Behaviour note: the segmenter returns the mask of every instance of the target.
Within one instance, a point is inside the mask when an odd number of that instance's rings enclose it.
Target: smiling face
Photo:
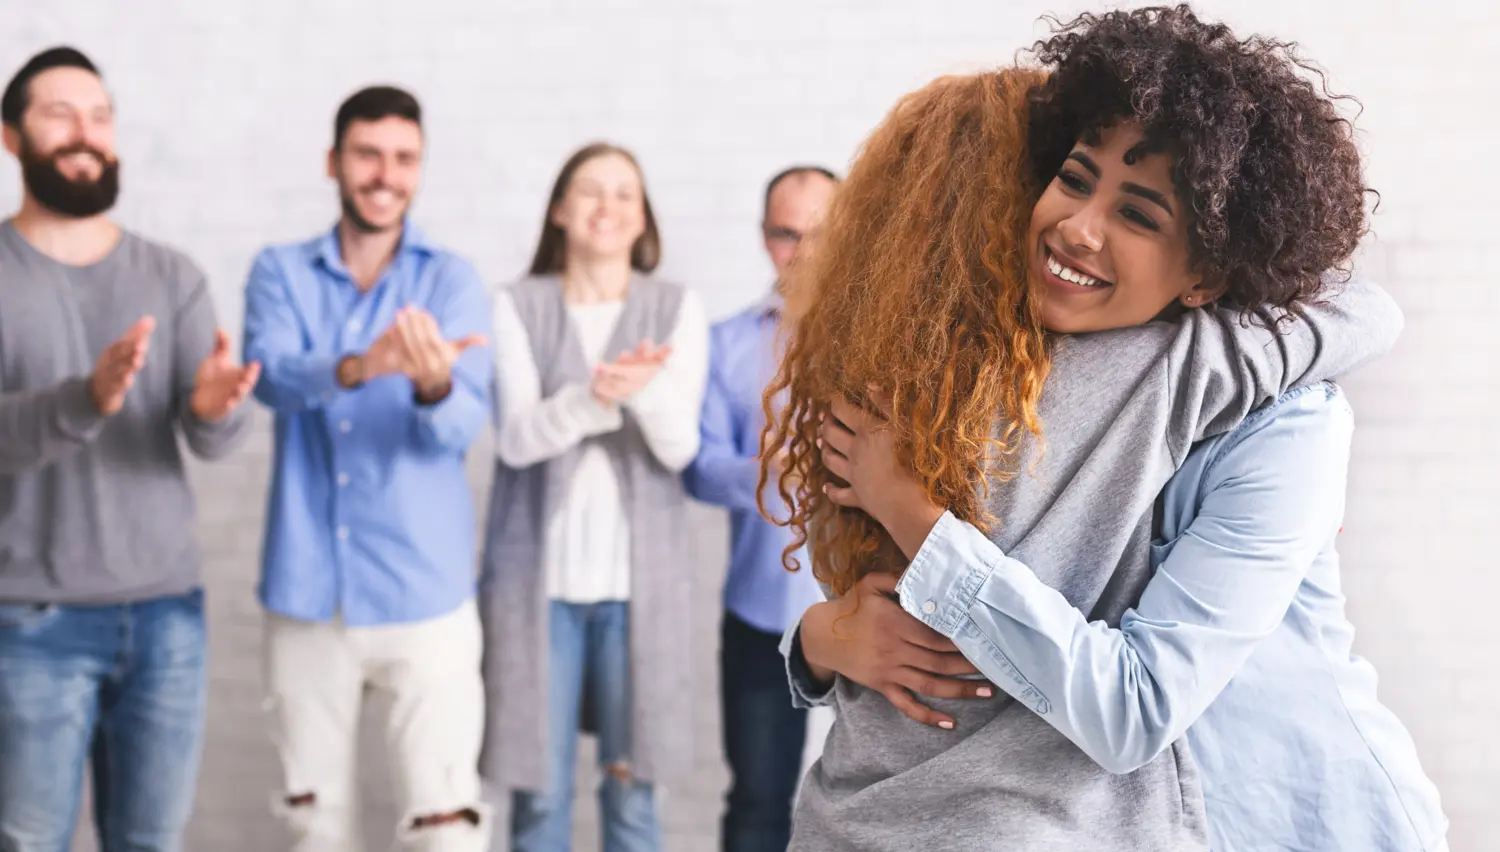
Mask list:
[[[29,195],[42,206],[60,215],[79,218],[94,216],[111,208],[117,199],[119,162],[115,150],[115,125],[112,104],[100,78],[91,71],[73,67],[57,67],[38,74],[29,82],[28,103],[18,127],[5,127],[5,145],[21,162],[23,183]]]
[[[562,197],[552,212],[552,222],[565,233],[568,254],[591,260],[628,258],[636,242],[646,231],[646,217],[642,177],[635,165],[623,155],[611,152],[592,157],[580,165],[574,172]]]
[[[1143,154],[1139,148],[1144,139],[1139,127],[1125,122],[1103,131],[1093,145],[1080,140],[1034,207],[1028,239],[1032,251],[1030,280],[1044,292],[1043,323],[1049,330],[1061,333],[1081,333],[1139,325],[1153,320],[1174,304],[1197,308],[1212,301],[1223,289],[1203,286],[1203,277],[1192,268],[1188,242],[1189,214],[1176,196],[1171,177],[1172,159],[1165,153]]]
[[[400,228],[420,183],[423,138],[420,126],[406,117],[388,116],[375,121],[357,120],[350,123],[339,145],[329,156],[329,174],[337,181],[345,220],[361,231],[375,233]]]

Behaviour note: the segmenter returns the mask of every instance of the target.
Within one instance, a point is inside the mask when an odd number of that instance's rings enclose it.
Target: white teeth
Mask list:
[[[1052,273],[1065,280],[1078,285],[1088,287],[1099,287],[1104,283],[1097,279],[1060,264],[1049,250],[1046,259],[1046,265]]]

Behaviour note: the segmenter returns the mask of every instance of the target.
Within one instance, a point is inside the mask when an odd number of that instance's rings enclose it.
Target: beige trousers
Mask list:
[[[347,852],[355,848],[356,750],[362,704],[367,694],[388,709],[382,726],[401,820],[391,848],[420,852],[486,852],[491,835],[490,812],[482,797],[477,766],[483,732],[482,639],[476,606],[472,599],[453,612],[427,621],[366,628],[294,621],[268,613],[265,638],[265,670],[271,730],[284,772],[284,787],[273,797],[273,810],[284,820],[294,837],[293,852]],[[418,827],[413,824],[420,817],[447,814],[467,809],[478,818],[478,825],[465,821]]]

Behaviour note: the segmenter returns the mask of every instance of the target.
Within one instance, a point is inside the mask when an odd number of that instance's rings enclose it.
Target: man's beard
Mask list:
[[[377,185],[366,187],[359,190],[351,190],[340,181],[339,186],[341,207],[344,218],[357,230],[363,233],[372,234],[400,227],[409,207],[409,200],[407,207],[403,207],[401,215],[397,216],[391,225],[381,226],[371,222],[359,212],[355,199],[356,193],[381,188]]]
[[[21,164],[23,184],[32,197],[41,205],[59,215],[72,218],[85,218],[95,216],[113,208],[119,193],[119,161],[108,157],[85,143],[80,143],[59,149],[45,156],[36,151],[23,135],[19,159]],[[96,158],[102,166],[98,177],[91,180],[73,180],[64,175],[58,166],[58,159],[77,153],[86,153]]]

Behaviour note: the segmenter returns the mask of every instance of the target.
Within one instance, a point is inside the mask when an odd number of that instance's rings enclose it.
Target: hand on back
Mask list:
[[[883,695],[908,717],[923,724],[952,729],[956,720],[919,702],[918,695],[939,698],[987,698],[996,694],[989,681],[965,679],[979,673],[951,641],[906,612],[894,598],[897,579],[887,573],[868,574],[840,599],[814,605],[804,616],[801,629],[802,654],[818,676],[832,671]]]

